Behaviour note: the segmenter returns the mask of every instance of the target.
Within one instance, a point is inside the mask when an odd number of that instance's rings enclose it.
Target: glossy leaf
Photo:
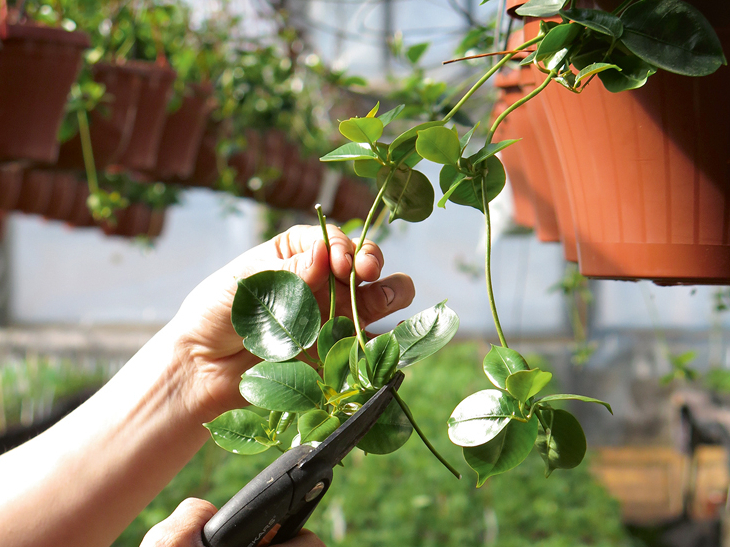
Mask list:
[[[710,23],[697,8],[680,0],[643,0],[628,7],[621,15],[624,31],[621,41],[630,51],[647,63],[674,73],[690,76],[702,76],[710,74],[726,63],[721,44]]]
[[[253,405],[269,410],[288,412],[296,412],[309,410],[317,407],[322,401],[322,394],[318,385],[320,378],[316,371],[310,366],[299,361],[293,361],[282,363],[275,363],[265,362],[257,364],[243,374],[239,387],[244,398]]]
[[[388,149],[391,156],[395,150],[405,143],[411,140],[415,141],[418,131],[433,127],[442,126],[446,123],[442,121],[430,121],[415,126],[409,129],[394,139],[390,144]]]
[[[399,324],[393,331],[395,337],[400,348],[400,356],[397,368],[404,368],[424,359],[437,352],[451,340],[459,328],[459,319],[455,312],[446,306],[446,300],[415,315]]]
[[[523,370],[512,373],[506,379],[505,386],[508,392],[514,396],[517,400],[523,403],[538,393],[549,383],[552,378],[552,373],[542,371],[539,369],[533,369],[531,370]]]
[[[496,437],[506,426],[514,416],[520,416],[517,400],[506,392],[492,389],[488,389],[472,394],[459,403],[447,422],[449,437],[454,444],[464,447],[471,447],[481,445]]]
[[[357,344],[355,336],[338,340],[328,353],[324,366],[324,380],[326,384],[338,391],[342,388],[349,372],[350,372],[349,359],[353,344]]]
[[[506,389],[506,380],[510,375],[520,371],[529,370],[529,366],[522,356],[516,351],[505,347],[492,345],[490,350],[484,359],[483,364],[484,371],[490,381],[496,387],[502,389]]]
[[[445,208],[446,204],[454,193],[458,190],[461,184],[465,182],[468,177],[465,173],[461,172],[457,172],[456,178],[450,183],[450,187],[438,201],[437,206],[441,208]]]
[[[585,79],[600,73],[604,71],[609,70],[621,71],[621,68],[616,65],[608,63],[594,63],[582,69],[575,78],[575,84],[573,85],[581,83]]]
[[[430,45],[429,41],[424,43],[421,43],[410,46],[406,51],[406,56],[411,64],[417,64]]]
[[[476,153],[468,158],[474,166],[478,164],[490,157],[493,156],[502,150],[515,143],[519,142],[522,139],[511,139],[502,141],[495,143],[489,143],[486,145]]]
[[[462,448],[465,461],[478,474],[477,487],[481,487],[489,477],[508,471],[521,463],[530,453],[538,435],[538,420],[534,415],[527,423],[511,420],[503,430],[492,440],[480,446]]]
[[[484,163],[483,175],[464,181],[450,194],[449,199],[452,203],[473,207],[484,213],[482,196],[483,185],[487,190],[487,202],[491,202],[504,188],[506,177],[504,168],[500,160],[495,155],[486,159]],[[442,168],[440,175],[440,187],[444,193],[448,192],[458,175],[457,170],[452,166],[447,165]]]
[[[383,126],[386,126],[393,121],[399,117],[403,111],[406,105],[401,104],[378,117],[383,124]]]
[[[396,370],[398,363],[400,352],[398,341],[392,332],[379,336],[369,341],[365,347],[365,354],[369,365],[368,369],[370,382],[373,387],[379,388],[386,384],[392,377]]]
[[[449,164],[454,165],[459,161],[461,152],[461,147],[458,136],[454,132],[447,128],[443,127],[433,127],[418,132],[418,134],[415,145],[419,155],[428,160],[440,164]]]
[[[611,406],[606,402],[593,398],[579,395],[569,394],[555,394],[553,395],[549,395],[539,399],[539,403],[546,403],[558,401],[576,400],[579,401],[599,404],[605,407],[612,415],[613,413]]]
[[[400,219],[410,222],[421,222],[430,216],[433,210],[434,196],[434,190],[424,173],[411,169],[399,168],[393,174],[382,198],[390,210],[390,222]],[[389,173],[389,167],[383,167],[377,176],[378,186],[382,187]]]
[[[287,430],[296,417],[296,413],[286,412],[281,413],[277,426],[276,424],[275,433],[278,435],[282,434],[287,431]]]
[[[376,116],[380,105],[379,100],[374,107],[370,110],[366,116],[368,118],[372,118]]]
[[[357,175],[364,178],[376,178],[379,171],[383,166],[379,161],[375,160],[356,160],[354,163],[354,170]]]
[[[383,122],[377,118],[353,118],[340,122],[339,127],[340,133],[348,139],[356,143],[368,143],[373,144],[382,136],[383,130]]]
[[[270,447],[255,441],[256,437],[267,437],[264,428],[267,422],[264,418],[249,410],[243,409],[235,409],[221,415],[211,422],[203,424],[210,432],[214,441],[222,448],[236,454],[253,455],[266,450]]]
[[[315,409],[300,415],[298,422],[298,428],[300,439],[300,443],[315,442],[322,442],[339,427],[340,423],[339,419],[335,416],[331,416],[324,410]]]
[[[617,66],[622,70],[609,70],[598,73],[599,78],[607,90],[614,93],[640,88],[647,82],[648,78],[656,72],[656,68],[648,64],[636,57],[629,55],[623,55],[615,52],[609,59],[610,63]]]
[[[413,427],[396,400],[392,400],[389,405],[373,427],[368,432],[358,444],[357,447],[366,452],[372,454],[387,454],[395,451],[405,444],[413,431]]]
[[[365,355],[360,344],[361,343],[354,343],[350,349],[348,362],[350,374],[355,382],[361,386],[366,388],[371,387],[367,371]]]
[[[580,24],[599,33],[610,36],[614,39],[619,39],[623,33],[623,24],[620,18],[608,12],[594,9],[583,9],[575,8],[560,11],[560,15],[569,20]]]
[[[321,328],[317,341],[317,351],[320,359],[324,361],[330,350],[337,341],[350,337],[355,336],[356,333],[354,324],[352,320],[345,316],[337,316],[327,321]]]
[[[325,162],[331,162],[357,160],[377,160],[377,155],[371,148],[369,144],[361,143],[355,143],[351,142],[343,145],[331,152],[320,158],[320,161]]]
[[[538,62],[547,60],[570,46],[576,40],[583,30],[581,26],[576,24],[562,24],[552,28],[539,44],[537,49],[535,58]]]
[[[521,16],[538,17],[550,17],[556,15],[563,6],[566,0],[531,0],[516,9],[516,13]]]
[[[535,445],[546,465],[546,478],[550,475],[554,469],[570,469],[579,465],[585,456],[587,445],[585,435],[577,419],[567,411],[557,409],[539,410],[541,420],[546,425],[547,429],[540,424]]]
[[[234,329],[243,339],[243,346],[250,352],[264,360],[280,362],[291,359],[307,348],[313,345],[317,338],[321,321],[320,311],[316,300],[307,284],[297,275],[288,271],[264,271],[238,281],[238,286],[231,309],[231,318]]]
[[[470,130],[459,139],[460,146],[462,154],[466,148],[471,140],[473,134],[480,124],[478,121]]]

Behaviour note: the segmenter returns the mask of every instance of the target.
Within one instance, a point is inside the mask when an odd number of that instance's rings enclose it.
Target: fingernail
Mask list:
[[[367,253],[366,256],[372,261],[379,267],[380,267],[380,263],[377,257],[374,255],[370,253]]]
[[[314,248],[311,248],[308,253],[307,259],[306,261],[305,268],[308,269],[313,265],[314,257]]]
[[[394,299],[395,295],[393,289],[388,286],[382,286],[381,288],[386,298],[387,304],[388,305],[390,305]]]
[[[353,258],[351,254],[347,253],[346,255],[345,253],[345,258],[347,261],[350,268],[352,267],[353,262]]]

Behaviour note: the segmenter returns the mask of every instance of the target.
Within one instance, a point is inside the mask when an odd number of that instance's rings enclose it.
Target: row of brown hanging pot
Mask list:
[[[578,95],[552,82],[542,93],[509,115],[495,138],[524,138],[521,143],[503,152],[503,159],[512,184],[517,224],[533,227],[541,241],[562,241],[566,260],[578,262],[581,273],[590,277],[625,280],[648,279],[660,284],[730,284],[730,102],[730,67],[724,66],[711,76],[692,78],[659,71],[640,89],[612,94],[596,81]],[[500,76],[494,84],[501,89],[497,109],[502,109],[534,89],[536,79],[545,77],[534,67],[524,67]],[[711,20],[726,52],[730,50],[730,5],[696,5]],[[527,18],[520,42],[538,36],[539,20]],[[510,0],[507,7],[515,8],[525,1]]]

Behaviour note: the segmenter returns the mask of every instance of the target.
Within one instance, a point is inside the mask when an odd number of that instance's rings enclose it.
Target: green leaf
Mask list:
[[[367,143],[374,144],[382,135],[384,126],[382,121],[377,118],[353,118],[340,122],[339,127],[340,133],[348,139],[356,143]]]
[[[438,202],[437,206],[441,208],[445,208],[447,202],[451,197],[459,188],[463,181],[467,180],[467,175],[461,172],[457,172],[456,177],[450,184],[449,188]]]
[[[537,49],[535,58],[538,62],[547,60],[570,46],[579,36],[583,30],[579,24],[561,24],[553,27],[539,44]]]
[[[357,175],[364,178],[376,178],[379,171],[383,166],[379,161],[375,160],[355,160],[354,165],[354,170]]]
[[[531,51],[525,58],[521,60],[520,65],[521,66],[526,66],[532,64],[535,59],[536,55],[536,51]]]
[[[430,121],[415,126],[409,129],[394,139],[390,144],[388,148],[389,154],[393,155],[393,152],[403,144],[411,140],[415,140],[419,131],[433,127],[442,126],[446,123],[443,121]]]
[[[508,471],[521,463],[529,454],[536,440],[538,433],[538,420],[534,415],[527,423],[511,420],[503,430],[492,440],[480,446],[462,448],[465,461],[478,474],[477,487],[481,487],[489,477]]]
[[[474,166],[492,156],[511,145],[518,142],[523,139],[510,139],[508,140],[502,141],[495,143],[489,143],[473,155],[468,158]]]
[[[393,121],[399,117],[403,111],[406,105],[401,104],[378,117],[384,125],[382,126],[386,126]]]
[[[559,10],[562,8],[566,1],[567,0],[530,0],[516,10],[516,13],[521,16],[536,17],[540,18],[547,17],[551,17],[558,14]]]
[[[296,413],[287,412],[283,412],[280,416],[279,420],[274,430],[277,435],[283,434],[289,427],[296,417]]]
[[[231,309],[231,318],[234,329],[243,339],[243,346],[249,351],[260,358],[269,361],[282,362],[293,358],[316,341],[321,323],[320,311],[316,300],[307,284],[297,275],[288,271],[265,271],[238,280],[238,286]]]
[[[610,13],[601,10],[573,8],[575,9],[560,10],[560,15],[569,20],[580,24],[601,34],[607,35],[615,39],[619,39],[623,33],[624,27],[620,18]]]
[[[325,162],[331,162],[355,160],[377,160],[377,155],[371,148],[369,144],[363,143],[354,143],[350,142],[343,145],[331,152],[320,158],[320,161]]]
[[[434,196],[434,190],[424,173],[407,168],[398,168],[394,173],[383,196],[383,200],[391,211],[389,220],[391,222],[397,219],[402,219],[409,222],[421,222],[430,216],[433,210]],[[379,189],[383,185],[390,171],[390,167],[383,167],[379,173],[377,180]]]
[[[253,412],[245,409],[237,409],[224,413],[211,422],[203,424],[210,432],[216,444],[227,451],[237,454],[251,455],[263,452],[270,447],[255,440],[256,437],[267,437],[264,428],[266,420]]]
[[[598,77],[609,92],[617,93],[623,91],[640,88],[645,84],[649,77],[656,72],[656,68],[646,63],[640,59],[631,55],[625,55],[615,52],[608,59],[611,64],[618,66],[621,70],[609,70],[598,73]]]
[[[375,337],[365,345],[365,354],[369,365],[370,379],[370,384],[376,388],[379,388],[386,384],[392,377],[396,370],[398,364],[400,353],[398,341],[392,332]]]
[[[505,347],[492,345],[490,350],[484,359],[483,364],[484,371],[490,381],[494,386],[504,390],[506,387],[506,379],[512,374],[519,371],[529,370],[529,366],[522,356],[516,351]]]
[[[512,373],[506,378],[505,385],[507,391],[515,397],[519,402],[524,403],[538,393],[549,383],[552,378],[552,374],[536,368],[531,370],[523,370]]]
[[[461,152],[461,146],[458,138],[453,131],[444,127],[432,127],[418,132],[415,146],[419,155],[426,159],[439,164],[449,164],[454,165],[459,161]]]
[[[371,387],[367,370],[365,355],[359,342],[353,344],[350,350],[348,362],[350,371],[350,374],[355,382],[363,387],[367,388]]]
[[[292,361],[283,363],[275,363],[265,362],[257,364],[243,374],[239,387],[241,393],[246,400],[254,405],[265,409],[286,412],[296,412],[309,410],[317,407],[322,402],[322,394],[317,383],[320,379],[316,371],[310,366],[299,361]]]
[[[371,111],[366,115],[367,118],[371,118],[375,117],[379,109],[380,104],[379,101],[378,101]]]
[[[579,84],[583,80],[589,77],[607,70],[614,70],[621,71],[621,68],[616,65],[608,63],[594,63],[582,69],[578,74],[575,79],[575,84]]]
[[[353,336],[339,340],[333,346],[328,353],[324,365],[324,380],[326,384],[338,391],[342,388],[350,371],[349,364],[349,357],[353,344],[357,344],[356,337]]]
[[[462,154],[468,145],[475,131],[479,126],[481,122],[477,122],[466,134],[461,137],[459,141]]]
[[[710,74],[726,63],[721,44],[710,23],[699,10],[687,3],[679,0],[643,0],[628,7],[621,15],[624,31],[621,41],[631,52],[650,64],[674,73],[690,76],[702,76]]]
[[[320,359],[324,362],[330,350],[337,341],[350,337],[355,336],[356,332],[354,324],[350,318],[343,316],[337,316],[327,321],[321,328],[317,341],[317,351]]]
[[[567,411],[556,409],[537,410],[540,415],[541,421],[535,446],[546,464],[546,478],[550,475],[554,469],[571,469],[579,465],[584,458],[587,446],[585,435],[580,424],[574,416]],[[543,422],[548,428],[543,427]]]
[[[406,51],[406,56],[411,64],[416,65],[419,61],[430,45],[430,42],[424,42],[409,47]]]
[[[459,205],[469,206],[484,212],[482,196],[483,192],[483,184],[487,189],[487,202],[493,200],[504,188],[506,177],[504,168],[500,160],[495,155],[486,159],[484,163],[485,167],[481,171],[485,174],[471,179],[466,179],[455,188],[449,196],[449,201]],[[448,165],[443,167],[440,173],[440,186],[443,192],[447,193],[452,187],[452,183],[459,174],[453,166]]]
[[[558,401],[574,400],[586,402],[599,404],[607,408],[607,409],[612,415],[613,413],[611,406],[607,403],[603,401],[593,398],[579,395],[569,394],[556,394],[552,395],[546,396],[538,400],[537,402],[542,403]]]
[[[401,323],[394,329],[393,333],[400,347],[400,356],[398,368],[404,368],[422,360],[437,352],[451,340],[459,328],[459,319],[455,312],[446,306],[446,300],[432,307],[417,314]]]
[[[326,411],[317,409],[301,414],[298,421],[298,428],[301,443],[313,442],[322,442],[339,427],[340,422],[337,417],[329,415]]]
[[[458,446],[467,447],[479,446],[491,440],[504,429],[514,416],[520,416],[517,400],[508,393],[492,389],[487,389],[472,394],[459,403],[453,412],[447,423],[449,436],[452,442]]]
[[[393,452],[405,444],[413,431],[413,427],[396,400],[392,400],[385,411],[374,425],[356,446],[367,453],[374,454],[387,454]]]

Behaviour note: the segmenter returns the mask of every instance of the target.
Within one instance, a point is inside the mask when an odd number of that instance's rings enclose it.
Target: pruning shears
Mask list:
[[[255,547],[276,525],[280,527],[270,544],[279,544],[292,538],[298,534],[330,486],[333,475],[332,469],[354,448],[377,421],[394,398],[394,394],[405,377],[399,372],[340,427],[316,448],[310,445],[300,445],[283,454],[245,486],[222,507],[205,526],[203,532],[203,542],[206,547]]]

